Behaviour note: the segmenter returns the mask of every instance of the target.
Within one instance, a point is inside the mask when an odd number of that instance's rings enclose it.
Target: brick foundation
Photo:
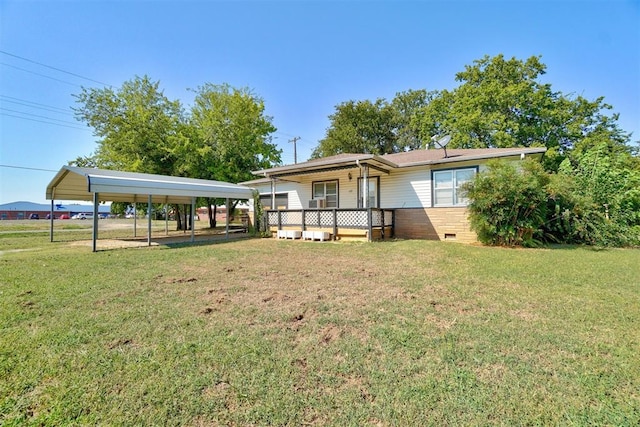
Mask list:
[[[412,239],[445,240],[454,240],[459,242],[470,243],[477,241],[477,236],[470,228],[468,217],[467,208],[404,208],[406,209],[395,209],[395,236],[399,238]]]

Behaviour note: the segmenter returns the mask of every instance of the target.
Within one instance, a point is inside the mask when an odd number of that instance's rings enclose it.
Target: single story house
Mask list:
[[[321,239],[342,239],[355,238],[371,240],[393,237],[418,239],[453,240],[465,242],[477,241],[477,236],[470,229],[467,211],[468,200],[460,186],[485,168],[488,160],[497,158],[517,162],[527,157],[541,159],[546,150],[543,146],[532,148],[459,149],[429,149],[382,155],[364,154],[343,154],[253,172],[259,179],[241,183],[257,190],[264,210],[263,224],[278,237]]]

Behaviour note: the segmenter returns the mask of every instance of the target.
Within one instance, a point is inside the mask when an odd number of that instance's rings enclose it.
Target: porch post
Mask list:
[[[391,237],[395,237],[395,213],[396,213],[395,209],[390,212],[392,212],[391,219],[392,223],[391,224]]]
[[[276,185],[275,178],[271,178],[271,208],[272,210],[276,209],[275,199]]]
[[[372,210],[371,208],[367,208],[367,212],[368,232],[368,241],[371,242],[372,240],[372,233],[373,229],[372,224]]]
[[[363,181],[362,196],[363,199],[362,204],[363,208],[369,208],[368,204],[369,182],[369,169],[368,165],[364,165]]]
[[[379,211],[381,215],[381,236],[384,241],[385,237],[385,213],[383,209]]]
[[[333,209],[333,240],[336,240],[337,232],[337,209]]]

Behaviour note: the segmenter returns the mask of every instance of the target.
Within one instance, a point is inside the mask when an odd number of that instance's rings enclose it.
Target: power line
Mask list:
[[[73,125],[77,125],[77,123],[53,118],[30,113],[11,109],[4,108],[0,107],[0,110],[24,115],[30,117],[34,117],[64,123]]]
[[[0,113],[0,116],[11,117],[26,120],[53,125],[79,130],[90,130],[89,128],[85,128],[81,127],[73,126],[57,123],[34,119],[26,117],[18,116],[11,114],[4,113]],[[57,119],[53,119],[51,120],[55,120]]]
[[[81,88],[82,86],[78,84],[59,79],[39,73],[22,68],[8,64],[0,62],[0,66],[1,65],[19,70],[25,72],[29,73],[50,79],[56,81]]]
[[[276,131],[275,134],[277,134],[285,136],[292,138],[298,137],[296,138],[300,139],[304,139],[304,138],[291,134],[279,131]]]
[[[84,76],[55,67],[36,61],[17,55],[4,51],[0,50],[0,53],[9,56],[28,62],[47,68],[63,73],[79,78],[96,83],[106,86],[112,86],[112,85],[92,79]]]
[[[58,172],[57,170],[53,170],[40,168],[26,167],[22,166],[8,165],[0,164],[0,167],[17,169],[28,170],[40,171],[51,172]]]
[[[0,95],[0,98],[9,98],[7,99],[0,99],[4,102],[25,106],[30,108],[34,108],[43,110],[51,112],[58,114],[62,114],[66,115],[73,116],[73,114],[69,108],[65,109],[58,107],[42,104],[4,95]]]

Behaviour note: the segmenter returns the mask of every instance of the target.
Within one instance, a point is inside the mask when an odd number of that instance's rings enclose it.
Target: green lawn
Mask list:
[[[92,253],[89,247],[49,241],[47,232],[0,234],[0,425],[239,425],[640,425],[640,250],[596,250],[572,247],[518,250],[423,241],[401,241],[378,243],[331,243],[245,239],[225,243],[108,250]]]

